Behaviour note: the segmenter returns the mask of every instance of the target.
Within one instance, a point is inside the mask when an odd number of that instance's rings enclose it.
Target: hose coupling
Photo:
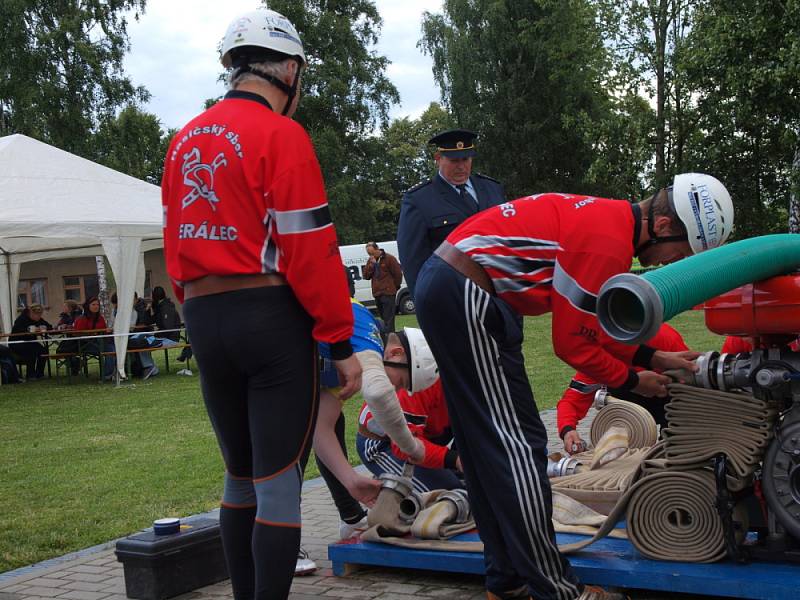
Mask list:
[[[549,478],[561,477],[577,473],[582,464],[579,460],[573,457],[567,456],[555,461],[548,459],[547,472],[548,479]]]
[[[417,491],[413,490],[400,502],[399,511],[400,520],[408,524],[412,524],[423,507],[421,495]]]
[[[391,473],[382,473],[379,478],[382,481],[382,490],[392,490],[403,498],[405,498],[409,496],[413,489],[411,478]]]
[[[471,514],[467,491],[463,489],[457,489],[453,490],[449,490],[441,494],[436,501],[447,500],[453,503],[457,510],[455,521],[457,523],[461,523],[465,522],[470,518]]]

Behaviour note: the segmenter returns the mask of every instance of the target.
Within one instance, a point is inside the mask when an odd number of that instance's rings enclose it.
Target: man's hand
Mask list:
[[[651,366],[654,370],[661,371],[680,369],[686,370],[691,372],[695,372],[699,369],[694,361],[700,356],[701,352],[689,351],[672,352],[660,351],[656,351],[653,356],[651,362]]]
[[[361,389],[362,381],[362,371],[360,363],[357,357],[354,354],[346,359],[334,361],[335,367],[338,373],[342,386],[337,398],[343,401],[350,397]]]
[[[373,506],[381,489],[382,483],[378,480],[360,475],[353,472],[353,477],[347,482],[345,487],[352,497],[361,503],[369,507]]]
[[[666,385],[672,382],[669,376],[659,374],[652,371],[642,371],[638,373],[639,383],[632,391],[637,394],[647,397],[666,397],[668,394]]]
[[[565,435],[563,441],[565,451],[570,455],[585,451],[586,449],[586,445],[576,430],[570,430]]]

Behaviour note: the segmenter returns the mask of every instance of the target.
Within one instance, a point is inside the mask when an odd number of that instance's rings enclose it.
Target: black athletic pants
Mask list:
[[[220,515],[222,540],[236,600],[283,600],[288,597],[300,543],[300,494],[305,464],[312,442],[318,407],[318,365],[315,343],[311,337],[312,321],[287,285],[240,290],[190,299],[185,304],[185,319],[200,372],[201,386],[206,406],[226,467],[225,488]]]
[[[580,586],[568,562],[557,549],[552,522],[552,495],[546,472],[546,432],[538,413],[526,372],[521,348],[522,334],[520,317],[502,300],[487,293],[434,255],[423,266],[416,281],[415,296],[418,319],[438,363],[456,443],[464,467],[469,497],[484,547],[487,589],[503,598],[503,593],[527,585],[530,595],[540,600],[568,600],[579,596]]]

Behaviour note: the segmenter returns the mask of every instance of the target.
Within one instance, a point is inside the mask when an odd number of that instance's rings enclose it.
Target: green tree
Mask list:
[[[800,45],[796,36],[800,28],[800,0],[764,0],[755,3],[747,0],[706,0],[698,5],[683,66],[697,101],[697,125],[694,129],[689,158],[692,167],[714,174],[729,188],[736,206],[736,230],[738,238],[786,230],[787,209],[793,182],[797,182],[798,133],[800,125]]]
[[[374,240],[388,240],[396,238],[401,197],[403,192],[422,180],[431,176],[434,170],[433,151],[427,142],[435,133],[454,127],[453,118],[437,103],[431,103],[419,118],[414,119],[406,117],[394,120],[383,131],[380,137],[374,137],[369,140],[374,146],[370,153],[372,159],[367,166],[367,177],[375,184],[372,204],[375,221],[371,236]]]
[[[382,133],[381,142],[385,153],[386,177],[391,186],[392,192],[397,198],[407,189],[434,174],[433,149],[427,141],[437,133],[455,127],[453,118],[440,104],[433,102],[416,120],[406,117],[394,120]]]
[[[133,10],[135,16],[145,8],[145,0],[42,0],[35,2],[23,0],[3,0],[0,4],[0,135],[23,133],[40,139],[63,149],[83,155],[90,155],[91,134],[103,118],[113,115],[118,108],[132,101],[147,99],[146,91],[133,85],[122,69],[122,59],[129,46],[126,30],[127,23],[123,13]]]
[[[648,131],[644,132],[650,142],[654,169],[654,187],[664,187],[675,172],[684,171],[684,151],[687,136],[692,126],[687,108],[688,94],[677,66],[684,48],[696,0],[595,0],[607,45],[611,49],[613,60],[613,83],[618,92],[623,91],[629,95],[648,97],[654,104],[654,118]],[[649,174],[642,173],[649,180]]]
[[[372,166],[381,150],[372,135],[388,122],[388,112],[391,105],[399,101],[398,91],[384,73],[389,63],[387,58],[377,54],[374,48],[379,36],[382,21],[372,0],[269,0],[268,7],[285,15],[296,27],[302,39],[308,62],[302,84],[302,97],[296,117],[310,133],[321,164],[332,211],[341,243],[354,243],[373,238],[377,223],[375,201],[376,183],[370,176]]]
[[[588,136],[587,143],[591,143],[594,149],[594,157],[585,178],[587,186],[594,195],[620,198],[635,201],[643,198],[652,188],[648,177],[652,169],[653,149],[649,137],[655,126],[655,113],[645,98],[633,92],[627,92],[616,98],[609,99],[609,112],[600,120],[581,126]]]
[[[163,169],[163,164],[169,143],[175,131],[163,132],[159,119],[155,115],[145,112],[134,106],[126,106],[117,117],[108,116],[103,119],[92,141],[92,158],[101,164],[156,185],[160,185]]]
[[[515,196],[546,190],[579,191],[586,189],[586,176],[593,162],[596,149],[591,128],[608,117],[610,108],[605,82],[609,68],[595,8],[589,0],[444,0],[442,14],[424,13],[421,46],[433,58],[435,78],[441,88],[444,103],[460,126],[473,129],[481,135],[481,169],[504,182],[509,195]]]

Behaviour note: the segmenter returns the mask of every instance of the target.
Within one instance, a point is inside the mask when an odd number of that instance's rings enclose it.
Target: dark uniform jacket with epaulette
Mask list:
[[[413,297],[417,275],[423,264],[432,253],[459,224],[478,212],[506,201],[503,187],[499,182],[489,177],[479,174],[471,175],[470,180],[478,199],[477,205],[472,198],[462,199],[457,191],[437,174],[433,178],[410,189],[403,194],[398,230],[398,250],[407,285]]]

